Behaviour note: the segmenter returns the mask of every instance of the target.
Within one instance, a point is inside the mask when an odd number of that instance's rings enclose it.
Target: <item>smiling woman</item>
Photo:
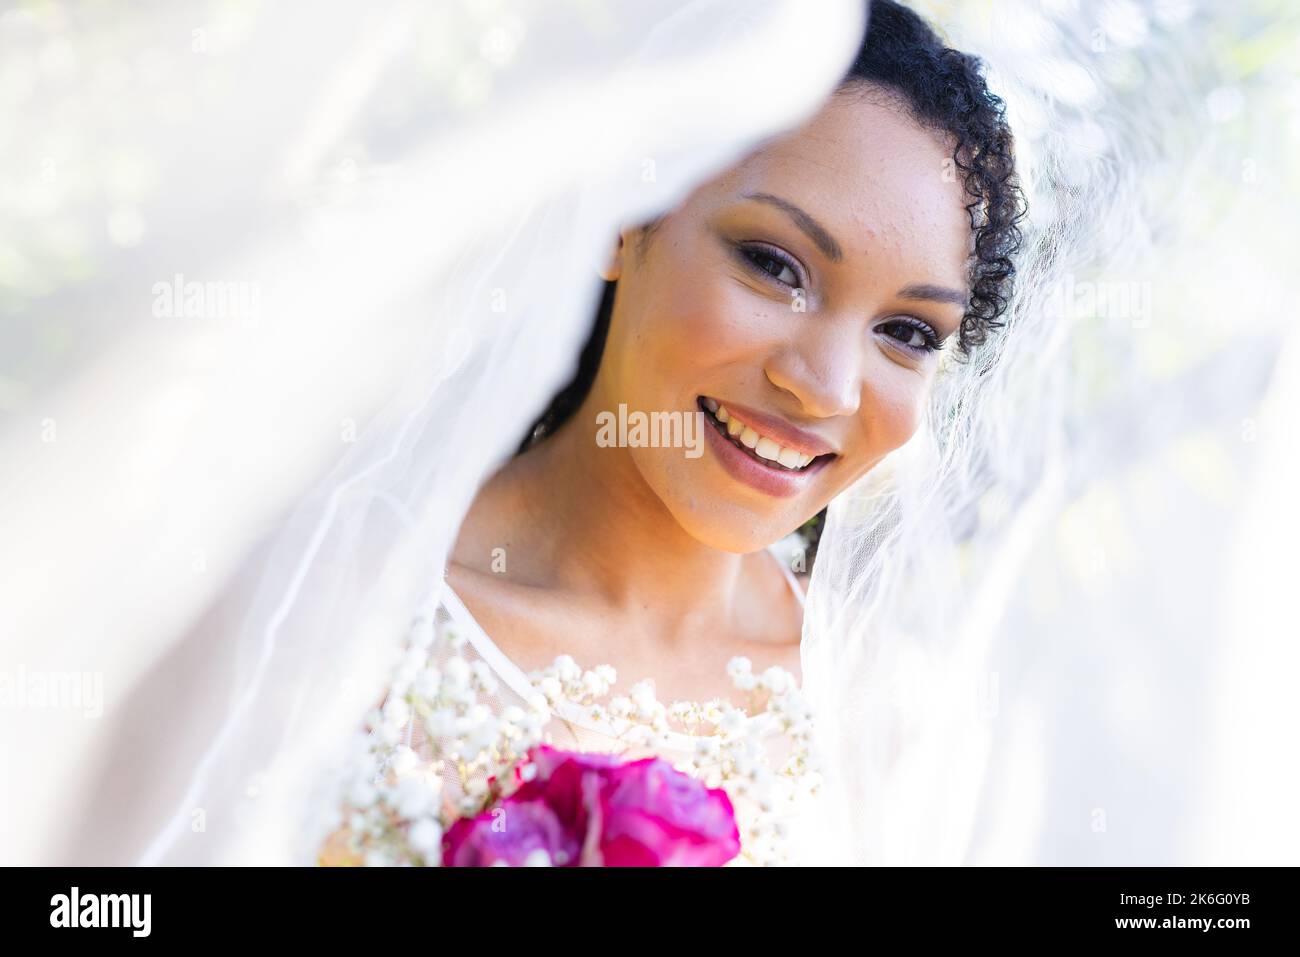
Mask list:
[[[971,234],[962,185],[942,172],[953,149],[943,136],[917,123],[894,94],[853,92],[835,96],[809,123],[761,149],[697,191],[660,221],[646,242],[627,230],[604,278],[618,284],[602,365],[573,420],[579,433],[594,411],[622,401],[639,408],[690,408],[705,396],[740,414],[739,443],[757,450],[758,437],[766,435],[779,447],[784,436],[805,435],[834,453],[814,471],[781,478],[780,501],[772,500],[772,484],[735,483],[725,464],[745,457],[722,453],[688,474],[675,462],[631,451],[637,473],[680,526],[706,547],[748,553],[793,531],[914,433],[938,366],[936,350],[961,324],[963,306],[914,297],[918,287],[962,289],[967,281]]]
[[[722,445],[715,462],[761,496],[753,501],[666,480],[682,473],[639,455],[641,472],[676,519],[718,548],[744,552],[797,528],[814,554],[828,502],[912,435],[943,355],[961,361],[986,340],[1005,310],[1024,210],[1001,100],[987,89],[977,59],[946,47],[918,16],[896,3],[874,3],[868,33],[848,73],[824,108],[799,129],[768,141],[737,166],[700,187],[681,206],[642,225],[624,230],[605,276],[607,287],[575,376],[526,434],[521,453],[575,417],[581,422],[623,401],[649,409],[748,409],[750,415],[714,422],[750,460],[822,473],[814,485],[751,468]],[[810,464],[790,456],[782,463],[780,433],[836,444],[835,453]],[[692,396],[672,389],[697,377],[711,381]],[[625,371],[617,356],[634,354],[639,362]],[[763,416],[769,429],[743,429]],[[788,499],[777,509],[766,495]],[[787,441],[791,453],[811,451]]]
[[[613,666],[615,695],[648,680],[664,700],[751,702],[734,687],[728,663],[740,657],[759,669],[800,674],[802,590],[768,552],[916,434],[944,357],[977,347],[1004,309],[1023,203],[1016,184],[1006,123],[973,58],[948,49],[916,15],[895,3],[874,3],[868,34],[849,73],[818,111],[795,129],[770,138],[651,222],[623,228],[601,272],[607,288],[575,376],[530,431],[518,452],[478,490],[453,548],[445,579],[458,604],[446,619],[492,642],[490,656],[512,671],[539,673],[558,656]],[[608,442],[608,423],[626,410],[644,416],[701,416],[708,424],[702,457],[657,442]]]

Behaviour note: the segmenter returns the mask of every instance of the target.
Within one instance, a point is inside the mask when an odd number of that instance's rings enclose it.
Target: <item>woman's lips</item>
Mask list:
[[[791,470],[759,458],[752,450],[741,446],[725,433],[725,428],[700,400],[700,407],[712,428],[708,429],[708,442],[725,470],[734,478],[757,490],[776,497],[789,497],[799,494],[807,488],[813,476],[834,458],[833,454],[820,455],[801,470]]]
[[[706,409],[714,409],[721,404],[734,417],[757,432],[771,439],[779,445],[815,457],[839,452],[837,448],[816,434],[798,428],[780,418],[731,402],[707,396],[701,396]]]

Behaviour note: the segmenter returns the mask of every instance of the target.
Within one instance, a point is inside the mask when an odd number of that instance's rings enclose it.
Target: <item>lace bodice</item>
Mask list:
[[[414,780],[440,799],[443,818],[480,811],[490,776],[506,771],[528,741],[541,741],[561,750],[616,753],[629,759],[658,755],[711,787],[722,787],[731,799],[741,833],[739,864],[794,863],[788,839],[791,825],[818,776],[811,745],[811,721],[796,680],[780,667],[754,674],[746,658],[733,659],[727,669],[732,682],[750,701],[744,710],[724,700],[658,702],[651,681],[640,681],[622,695],[611,694],[617,676],[609,666],[559,657],[550,667],[525,674],[492,640],[446,582],[434,602],[415,619],[404,658],[385,702],[371,722],[372,789],[390,794],[389,805],[400,805],[404,798],[393,789],[394,778],[402,778],[407,807],[388,807],[402,818],[428,816],[436,807],[426,805]],[[771,551],[801,605],[804,593],[778,552],[779,543]],[[348,801],[355,808],[376,797],[360,781]],[[372,849],[370,863],[397,863]]]

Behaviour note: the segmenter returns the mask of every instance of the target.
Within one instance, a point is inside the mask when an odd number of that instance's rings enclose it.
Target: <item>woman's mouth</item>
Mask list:
[[[772,494],[787,495],[796,493],[803,484],[803,480],[819,470],[835,457],[834,453],[813,455],[782,445],[732,414],[725,406],[712,398],[700,395],[696,403],[727,447],[736,450],[738,456],[729,455],[725,464],[737,466],[729,469],[735,476]],[[775,482],[765,480],[762,475],[752,473],[753,466],[745,467],[743,462],[736,461],[740,456],[770,472]]]

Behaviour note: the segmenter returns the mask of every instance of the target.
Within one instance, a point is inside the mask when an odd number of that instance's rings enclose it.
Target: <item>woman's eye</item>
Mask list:
[[[792,265],[776,255],[766,250],[752,247],[743,247],[740,252],[750,265],[787,286],[797,288],[802,284],[798,273]]]
[[[889,335],[897,340],[905,347],[916,352],[925,352],[936,351],[942,347],[936,334],[925,326],[904,321],[896,321],[885,325]]]

